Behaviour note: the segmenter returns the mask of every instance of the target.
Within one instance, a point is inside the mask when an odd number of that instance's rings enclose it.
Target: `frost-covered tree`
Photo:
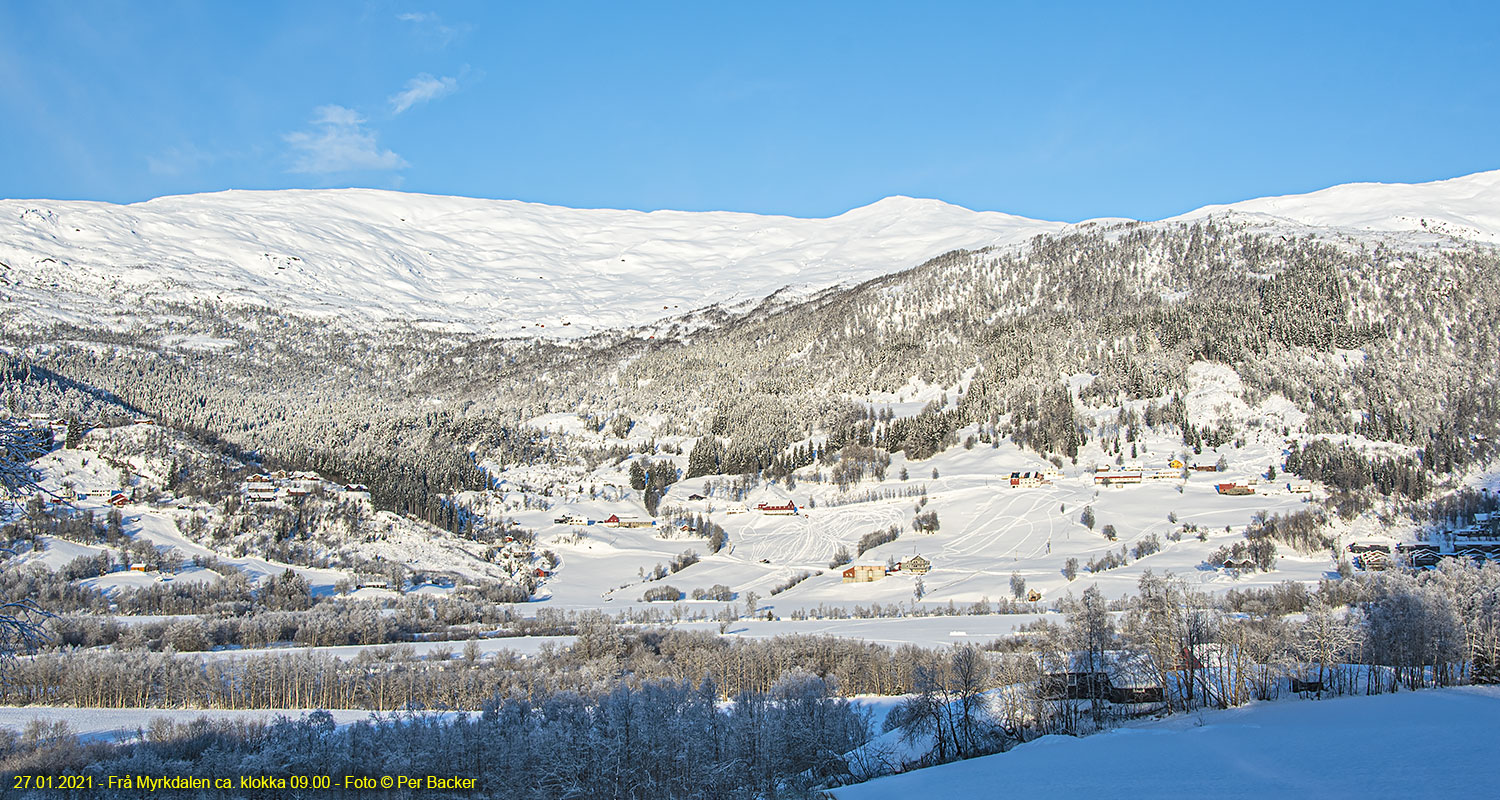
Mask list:
[[[37,473],[30,465],[30,461],[46,452],[51,439],[50,431],[30,428],[13,419],[0,418],[0,509],[6,503],[34,490],[36,486]]]

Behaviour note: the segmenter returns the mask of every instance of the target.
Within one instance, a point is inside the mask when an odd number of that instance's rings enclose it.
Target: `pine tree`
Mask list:
[[[84,431],[83,426],[77,418],[70,418],[67,424],[64,445],[64,449],[79,449]]]
[[[712,436],[705,436],[699,438],[689,456],[687,467],[684,478],[691,478],[720,473],[719,465],[721,454],[721,447],[717,438]]]

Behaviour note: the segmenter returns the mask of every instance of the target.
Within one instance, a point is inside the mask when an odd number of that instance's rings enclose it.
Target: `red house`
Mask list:
[[[129,497],[121,492],[115,492],[108,498],[107,502],[111,505],[117,507],[122,507],[129,503]]]
[[[797,508],[793,502],[789,501],[783,505],[773,505],[765,503],[761,503],[756,506],[757,510],[765,514],[797,515],[798,511]]]

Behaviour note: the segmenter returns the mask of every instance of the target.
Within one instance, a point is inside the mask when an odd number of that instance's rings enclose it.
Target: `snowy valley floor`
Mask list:
[[[1500,755],[1500,687],[1468,687],[1316,701],[1289,700],[1224,711],[1197,713],[1128,726],[1089,737],[1048,736],[1000,754],[905,773],[835,790],[837,800],[902,800],[938,790],[942,797],[967,798],[1133,797],[1170,798],[1437,798],[1487,796],[1496,755]]]

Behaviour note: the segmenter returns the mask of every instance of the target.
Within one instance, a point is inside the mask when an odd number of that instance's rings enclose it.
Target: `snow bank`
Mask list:
[[[953,797],[1054,797],[1058,796],[1262,798],[1266,797],[1409,798],[1469,796],[1493,763],[1495,715],[1500,712],[1500,689],[1465,688],[1310,701],[1292,700],[1141,724],[1081,739],[1048,736],[1005,753],[906,773],[833,791],[838,800],[904,800],[942,787],[942,795]]]

